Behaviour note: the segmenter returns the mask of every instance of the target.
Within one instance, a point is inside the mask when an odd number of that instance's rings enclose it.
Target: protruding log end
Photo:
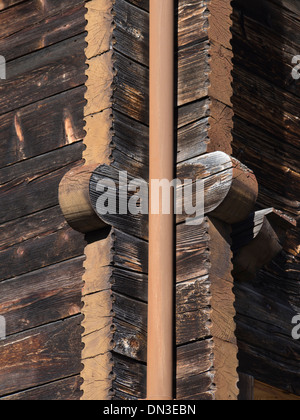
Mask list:
[[[261,268],[269,263],[282,251],[286,237],[286,231],[296,224],[295,220],[289,218],[282,213],[272,208],[264,210],[258,211],[252,214],[247,220],[242,223],[235,225],[233,229],[234,273],[235,278],[239,280],[250,280],[254,279],[257,273]]]
[[[234,158],[231,158],[233,171],[232,176],[232,181],[230,189],[224,200],[212,213],[213,216],[229,224],[239,223],[248,218],[249,214],[253,213],[258,196],[258,183],[254,174],[251,170]]]
[[[97,230],[103,228],[105,225],[103,221],[96,215],[90,202],[89,193],[89,185],[90,179],[95,168],[95,166],[82,165],[84,166],[77,167],[69,171],[63,178],[60,183],[59,190],[59,204],[66,220],[72,228],[80,232],[85,233]]]

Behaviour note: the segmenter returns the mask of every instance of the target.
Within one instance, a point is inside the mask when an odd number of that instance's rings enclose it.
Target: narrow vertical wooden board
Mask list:
[[[238,377],[237,370],[238,366],[237,353],[238,350],[236,342],[235,333],[236,326],[234,321],[235,313],[234,303],[235,299],[233,291],[232,264],[231,237],[230,239],[231,230],[230,226],[211,218],[209,227],[211,259],[211,268],[210,273],[212,300],[211,298],[212,313],[211,317],[212,323],[212,334],[214,341],[214,366],[216,371],[215,375],[216,393],[216,400],[236,400],[239,392],[237,385],[238,381]]]
[[[87,2],[86,6],[87,10],[86,17],[87,22],[86,27],[87,34],[86,38],[87,46],[85,51],[87,59],[89,60],[93,57],[100,55],[110,50],[112,39],[113,19],[112,12],[113,4],[113,0],[92,0],[89,5]]]
[[[113,70],[112,63],[112,51],[111,51],[92,58],[88,62],[89,66],[86,72],[87,79],[86,84],[86,89],[87,87],[85,98],[87,101],[85,108],[85,116],[95,114],[103,111],[106,109],[111,107],[112,97]],[[88,139],[84,140],[88,142]]]
[[[88,238],[88,244],[85,249],[85,272],[83,279],[85,283],[82,298],[84,319],[82,323],[84,330],[83,337],[84,349],[82,353],[83,370],[81,374],[83,381],[81,387],[83,400],[106,400],[111,398],[110,393],[112,386],[112,360],[111,355],[113,335],[112,324],[111,269],[113,239],[109,233],[103,234]],[[86,105],[84,110],[86,135],[84,141],[86,148],[82,155],[86,165],[111,164],[112,136],[112,108],[113,80],[114,76],[112,52],[113,16],[112,12],[113,0],[93,0],[86,3],[87,37],[86,58],[88,67],[86,71]]]
[[[211,218],[209,227],[211,260],[211,268],[210,272],[212,301],[212,333],[214,340],[216,399],[221,400],[236,400],[239,392],[237,387],[238,379],[237,369],[238,365],[235,332],[236,327],[234,320],[235,315],[232,271],[233,267],[231,262],[232,258],[230,233],[231,229],[228,225]],[[209,5],[210,14],[208,35],[211,47],[210,52],[211,57],[210,62],[210,85],[209,94],[211,98],[211,114],[209,121],[210,126],[208,152],[220,150],[230,155],[232,154],[232,145],[233,112],[231,101],[232,93],[232,71],[231,22],[232,6],[230,0],[212,0]]]
[[[239,372],[239,388],[240,392],[239,396],[239,400],[244,401],[253,401],[254,399],[254,379],[252,376]]]
[[[102,111],[85,117],[85,121],[86,123],[85,127],[86,135],[84,142],[86,147],[83,153],[83,157],[87,165],[92,164],[96,164],[100,162],[107,164],[109,164],[111,160],[111,146],[110,144],[112,140],[112,124],[111,109],[110,108],[102,110]]]
[[[82,352],[82,362],[84,366],[81,374],[83,381],[81,388],[83,392],[82,399],[87,400],[105,400],[109,398],[109,392],[112,386],[110,374],[112,370],[111,354],[112,344],[111,344],[113,337],[111,328],[112,322],[112,303],[110,287],[111,270],[109,266],[112,258],[112,250],[113,242],[110,235],[105,238],[91,242],[86,246],[85,250],[86,260],[84,264],[85,270],[83,277],[84,282],[83,297],[83,301],[84,305],[82,311],[84,318],[82,325],[84,329],[82,340],[84,344],[84,348]]]
[[[86,41],[87,45],[85,50],[86,56],[86,63],[88,67],[86,71],[86,95],[85,93],[86,105],[84,111],[86,126],[85,125],[86,135],[84,141],[86,148],[83,154],[86,164],[110,163],[112,132],[112,109],[113,80],[114,74],[112,52],[111,48],[112,44],[113,28],[113,16],[112,12],[113,4],[113,0],[93,0],[86,3],[86,17],[87,23],[86,28],[87,32]]]
[[[209,28],[208,32],[210,44],[210,85],[209,94],[212,100],[211,107],[211,115],[209,121],[211,128],[209,133],[210,143],[208,147],[209,152],[220,150],[231,155],[232,151],[231,142],[232,142],[233,114],[231,99],[233,94],[232,85],[232,71],[233,67],[232,60],[233,56],[231,44],[231,27],[232,23],[231,20],[232,8],[230,0],[212,0],[209,5],[210,16],[209,17]]]
[[[208,133],[210,141],[208,144],[207,150],[210,152],[219,151],[221,150],[229,155],[232,155],[232,139],[233,117],[234,114],[232,108],[225,104],[212,97],[210,106],[211,116],[209,119],[209,131]]]

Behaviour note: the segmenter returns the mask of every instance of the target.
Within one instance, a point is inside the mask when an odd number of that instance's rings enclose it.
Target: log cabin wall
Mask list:
[[[234,95],[233,100],[234,120],[233,139],[233,152],[235,156],[253,170],[259,182],[260,188],[258,208],[274,207],[299,220],[299,131],[300,83],[292,77],[292,59],[300,53],[300,5],[298,1],[290,0],[264,0],[250,1],[236,0],[233,4],[233,22],[232,41],[234,61],[233,84]],[[299,227],[287,231],[288,240],[283,251],[272,264],[260,271],[255,281],[236,282],[237,333],[240,351],[239,355],[241,371],[264,383],[296,395],[300,394],[299,382],[300,342],[292,339],[292,318],[300,312],[299,299],[300,262],[299,257]]]
[[[7,81],[0,80],[1,96],[1,184],[0,313],[7,321],[7,338],[0,342],[0,394],[2,399],[136,399],[146,397],[147,279],[147,226],[140,221],[135,225],[123,223],[84,236],[72,230],[66,223],[59,209],[57,195],[59,181],[68,170],[83,163],[89,167],[105,164],[146,180],[148,176],[148,93],[149,0],[79,0],[41,1],[0,1],[0,16],[4,23],[0,40],[0,52],[7,60]],[[189,177],[192,159],[217,149],[236,156],[254,170],[262,186],[259,201],[260,207],[275,206],[294,216],[298,216],[297,187],[296,91],[294,82],[284,82],[289,65],[279,78],[276,65],[280,48],[266,73],[261,58],[261,42],[251,24],[264,30],[264,41],[269,45],[274,34],[297,54],[293,32],[281,33],[270,26],[273,18],[278,24],[279,15],[297,27],[299,13],[293,0],[268,0],[255,8],[241,0],[235,2],[232,51],[230,30],[232,9],[229,0],[178,0],[176,18],[178,31],[176,51],[177,66],[177,173]],[[178,219],[176,245],[177,259],[176,292],[176,399],[237,399],[237,356],[233,301],[230,226],[211,217],[199,228],[188,226]],[[269,267],[258,275],[259,282],[236,286],[241,371],[265,383],[297,393],[298,344],[290,339],[290,321],[297,310],[299,269],[297,257],[299,240],[296,231],[291,231],[286,251]],[[235,63],[233,85],[235,94],[232,106],[232,56]],[[233,112],[235,113],[234,142],[231,133]],[[282,100],[278,105],[273,93],[274,88]],[[287,188],[282,184],[285,176],[291,180]],[[274,138],[280,150],[278,157],[274,150]],[[251,321],[257,312],[255,332]],[[272,341],[266,334],[272,324]],[[273,115],[281,116],[274,124]],[[254,306],[249,308],[249,295]],[[281,29],[290,27],[283,22]]]
[[[6,338],[0,342],[0,399],[78,399],[80,394],[81,348],[81,294],[85,240],[82,234],[76,232],[67,225],[58,205],[58,185],[64,174],[72,167],[82,162],[83,140],[84,135],[83,116],[85,84],[85,9],[83,0],[36,1],[2,0],[0,4],[0,53],[7,60],[7,80],[0,80],[0,203],[0,314],[6,320]]]
[[[21,272],[14,272],[10,266],[2,284],[7,288],[24,274],[31,287],[23,282],[26,312],[22,319],[27,325],[14,333],[8,327],[8,338],[1,348],[4,361],[8,353],[15,355],[12,363],[3,363],[3,398],[77,398],[80,369],[80,290],[84,279],[82,320],[84,349],[82,355],[83,399],[116,398],[144,398],[146,373],[147,287],[147,239],[142,225],[131,230],[121,223],[118,227],[87,235],[85,250],[83,236],[74,232],[60,219],[71,238],[64,231],[61,242],[45,245],[46,251],[34,259],[35,252],[42,250],[41,240],[52,239],[50,226],[58,229],[50,215],[37,219],[45,205],[48,212],[55,207],[61,217],[57,204],[57,190],[60,179],[74,163],[81,163],[82,145],[83,85],[86,81],[84,117],[86,125],[84,160],[87,165],[106,163],[117,169],[125,169],[132,175],[148,178],[148,1],[113,1],[94,0],[87,3],[87,42],[86,55],[88,66],[85,79],[83,53],[85,46],[83,31],[83,3],[77,4],[80,17],[80,31],[58,41],[40,37],[41,26],[56,34],[52,27],[48,28],[40,20],[40,5],[46,11],[45,4],[26,1],[3,9],[2,13],[14,13],[16,7],[23,7],[19,15],[23,19],[27,37],[32,33],[23,12],[35,14],[39,24],[34,20],[34,55],[37,75],[32,76],[30,43],[24,35],[17,50],[26,53],[16,59],[26,61],[19,73],[13,59],[8,58],[8,80],[2,85],[9,93],[15,77],[23,95],[11,95],[11,102],[19,100],[12,108],[13,138],[5,148],[5,157],[13,144],[9,169],[29,165],[30,176],[19,200],[26,205],[24,228],[19,219],[24,214],[14,215],[12,222],[18,232],[23,232],[20,241],[30,244],[34,239],[36,248],[30,248],[27,254],[14,243]],[[177,230],[176,341],[177,365],[176,398],[181,399],[216,399],[216,382],[224,398],[237,398],[236,349],[233,319],[230,239],[227,228],[208,218],[200,229],[189,229],[179,220]],[[207,152],[210,107],[209,92],[209,58],[210,48],[208,32],[210,12],[205,1],[179,0],[177,7],[176,20],[178,27],[177,63],[177,170],[183,174],[186,162]],[[50,320],[44,301],[55,292],[47,290],[50,279],[57,285],[57,263],[79,263],[68,284],[75,294],[76,302],[61,315],[64,305],[51,303],[51,310],[56,309],[54,321]],[[45,183],[31,194],[28,185],[45,182],[44,172],[32,173],[33,159],[42,157],[44,165],[56,163],[57,156],[52,160],[48,149],[51,145],[60,158],[63,150],[71,150],[73,143],[79,148],[75,159],[67,162],[51,186]],[[216,245],[222,249],[228,283],[220,284],[228,301],[216,298],[212,302],[213,280],[221,281],[221,274],[213,270],[213,249]],[[51,116],[48,103],[62,93],[65,99],[64,106],[52,105],[62,133],[58,133],[52,120],[45,125],[49,131],[44,143],[40,139],[42,135],[33,121],[43,121]],[[21,110],[32,105],[30,125],[27,144]],[[3,289],[3,312],[8,321],[10,313],[19,320],[14,303],[6,310],[8,291]],[[60,328],[53,343],[48,340],[48,329],[42,337],[36,328],[52,328]],[[212,309],[220,306],[225,310],[226,334],[222,333],[222,321]],[[34,367],[41,365],[38,376],[32,365],[27,366],[24,353],[35,354]],[[73,23],[56,32],[71,30],[75,21],[71,5],[66,14]],[[220,366],[231,368],[220,382],[215,371]],[[48,22],[55,26],[55,17],[66,20],[60,8]],[[47,187],[54,198],[52,202],[41,194]],[[80,100],[76,101],[68,96],[80,91]],[[65,348],[64,372],[59,363]],[[225,346],[231,355],[229,359],[221,349]],[[48,259],[51,249],[55,254],[55,261]],[[41,293],[34,281],[45,285]],[[63,83],[62,92],[55,90],[58,83]],[[44,109],[39,102],[39,94],[46,103]],[[75,135],[75,121],[82,130]],[[66,322],[70,322],[69,334],[65,334]],[[44,350],[42,341],[32,341],[36,337],[46,342]],[[51,278],[44,270],[53,269]],[[39,304],[43,307],[44,319],[40,313]],[[70,66],[70,55],[74,60],[74,67]],[[54,364],[42,358],[46,354]],[[63,63],[68,60],[68,74]],[[37,199],[39,206],[35,207],[33,197]],[[22,92],[27,86],[27,99]],[[216,94],[216,106],[221,102]],[[81,265],[85,257],[84,274]],[[64,392],[57,387],[62,382]],[[10,57],[8,49],[2,54]],[[20,350],[19,340],[25,344]],[[70,43],[78,48],[72,51]],[[10,200],[6,208],[13,206]],[[15,205],[19,213],[21,206]]]
[[[83,353],[83,399],[133,399],[146,398],[147,283],[147,224],[137,220],[127,223],[124,217],[111,218],[113,229],[93,234],[85,250],[86,254],[83,297],[84,329],[83,339],[85,346]],[[148,97],[149,1],[94,1],[87,4],[88,38],[87,58],[89,63],[85,114],[87,135],[85,141],[87,148],[84,154],[87,164],[107,164],[106,173],[111,173],[116,169],[127,170],[130,175],[148,179]],[[177,225],[176,325],[175,349],[177,356],[176,399],[237,399],[237,363],[231,269],[230,230],[228,225],[206,219],[201,227],[187,227],[179,217]],[[176,23],[178,31],[176,51],[177,71],[177,137],[177,173],[183,178],[192,176],[193,160],[208,152],[210,103],[209,95],[210,75],[209,57],[210,49],[208,30],[210,13],[207,2],[179,0],[176,9]],[[222,150],[230,148],[231,136],[222,143]],[[230,10],[227,6],[226,35],[230,34],[228,23]],[[216,268],[220,257],[224,263],[220,272]],[[216,15],[214,34],[218,33],[218,19]],[[230,77],[225,86],[231,92]],[[102,126],[99,140],[97,128]],[[216,94],[216,106],[220,108]]]

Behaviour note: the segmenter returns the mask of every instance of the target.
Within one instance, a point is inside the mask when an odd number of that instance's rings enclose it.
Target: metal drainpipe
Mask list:
[[[166,179],[170,181],[174,179],[174,0],[150,0],[150,157],[150,200],[149,223],[149,270],[148,311],[148,345],[147,368],[147,400],[173,400],[173,316],[174,266],[174,226],[173,193],[170,194],[171,211],[169,215],[151,213],[151,179],[159,180]]]

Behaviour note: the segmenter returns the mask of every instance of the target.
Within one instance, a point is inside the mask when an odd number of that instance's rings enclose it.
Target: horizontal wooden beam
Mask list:
[[[148,239],[148,214],[140,214],[134,215],[127,212],[129,199],[136,194],[130,193],[124,195],[120,194],[120,170],[105,164],[97,167],[93,165],[84,165],[71,170],[62,180],[59,189],[59,199],[61,208],[66,219],[73,228],[82,232],[87,232],[96,230],[106,225],[111,225],[118,229],[122,229],[127,233],[135,235],[144,239]],[[258,186],[255,176],[250,170],[235,159],[222,152],[215,152],[188,160],[178,165],[177,178],[179,185],[177,189],[177,208],[182,209],[181,213],[176,215],[177,223],[181,223],[190,217],[185,211],[184,200],[194,204],[198,199],[196,185],[196,181],[203,180],[204,196],[199,198],[204,201],[204,215],[209,214],[229,224],[237,223],[245,220],[254,208],[258,193]],[[97,201],[102,193],[98,191],[98,182],[104,179],[113,181],[117,188],[111,190],[111,194],[117,194],[118,209],[115,214],[97,214]],[[192,187],[186,195],[182,191],[184,183],[188,178],[192,182]],[[135,177],[127,174],[127,183],[133,181]],[[148,190],[148,181],[139,179],[146,186]],[[120,206],[126,211],[118,212]]]
[[[199,198],[196,187],[196,181],[203,180],[204,195],[200,198],[203,202],[205,215],[209,214],[229,224],[240,222],[245,219],[254,209],[258,193],[258,186],[254,174],[246,167],[233,158],[222,152],[215,152],[188,160],[178,165],[177,180],[180,184],[177,188],[177,200],[176,205],[177,209],[182,209],[181,213],[177,215],[177,223],[183,223],[190,216],[186,213],[183,201],[191,203],[195,203]],[[98,183],[104,179],[112,180],[117,188],[111,190],[112,195],[117,193],[118,203],[122,208],[127,209],[128,203],[122,201],[130,199],[135,193],[131,193],[123,197],[119,189],[120,172],[111,166],[101,165],[92,173],[90,184],[90,201],[96,214],[97,212],[97,201],[102,193],[98,191]],[[102,221],[117,228],[124,229],[125,232],[147,239],[148,235],[148,214],[142,214],[135,215],[129,214],[120,214],[98,214]],[[185,195],[182,190],[184,183],[188,178],[191,182],[193,187]],[[128,182],[133,180],[134,176],[128,175]]]

